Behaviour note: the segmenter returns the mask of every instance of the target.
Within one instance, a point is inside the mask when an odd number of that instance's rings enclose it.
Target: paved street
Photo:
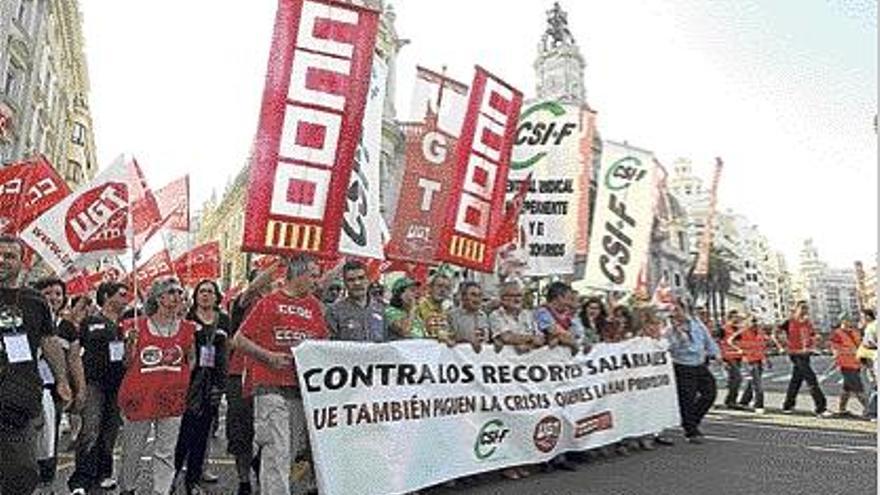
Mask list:
[[[799,397],[797,414],[789,416],[778,413],[790,372],[788,359],[782,356],[773,358],[774,367],[766,376],[768,413],[762,416],[717,408],[711,412],[703,429],[708,443],[699,446],[687,444],[680,440],[680,432],[672,432],[678,441],[676,446],[651,452],[638,452],[628,457],[614,457],[583,464],[576,473],[557,472],[537,475],[521,481],[508,481],[492,475],[468,487],[430,490],[430,493],[504,494],[574,494],[578,493],[676,495],[715,493],[719,495],[765,493],[777,495],[812,493],[832,495],[876,493],[877,453],[875,423],[852,418],[817,419],[811,414],[812,402],[804,387]],[[211,464],[211,469],[222,477],[217,485],[207,485],[208,493],[225,494],[235,493],[234,461],[225,455],[222,429],[213,448],[216,455]],[[829,399],[829,408],[835,408],[841,380],[839,373],[828,367],[834,364],[830,357],[821,356],[814,359],[814,368]],[[62,458],[59,479],[66,479],[72,469],[72,457],[66,453]],[[719,402],[724,398],[723,371],[718,367]],[[67,493],[59,480],[54,493]],[[862,409],[853,401],[850,409],[859,413]]]

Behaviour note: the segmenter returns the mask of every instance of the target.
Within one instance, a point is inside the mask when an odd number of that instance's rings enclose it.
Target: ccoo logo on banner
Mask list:
[[[243,250],[255,252],[285,254],[305,252],[328,258],[337,256],[355,154],[361,134],[365,105],[367,98],[378,19],[378,11],[332,0],[281,0],[278,7],[257,135],[251,162]]]

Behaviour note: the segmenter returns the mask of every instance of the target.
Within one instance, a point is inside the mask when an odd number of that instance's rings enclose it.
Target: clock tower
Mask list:
[[[586,93],[584,85],[584,77],[585,61],[568,27],[567,13],[563,11],[558,2],[554,2],[553,8],[547,12],[547,27],[538,46],[538,56],[534,63],[537,83],[536,94],[538,100],[556,100],[563,103],[586,105]]]

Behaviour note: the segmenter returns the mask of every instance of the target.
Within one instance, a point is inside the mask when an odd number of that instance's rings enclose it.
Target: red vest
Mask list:
[[[137,343],[133,358],[129,363],[119,391],[118,404],[126,418],[131,421],[139,421],[181,416],[185,410],[190,371],[189,355],[193,348],[196,326],[193,322],[182,320],[178,322],[178,331],[170,337],[159,337],[150,332],[147,317],[139,317],[136,321]],[[130,319],[124,327],[130,329],[132,325]]]
[[[811,323],[808,321],[799,322],[793,318],[788,321],[787,337],[788,354],[804,354],[813,348],[815,335]]]
[[[838,328],[832,334],[830,341],[831,346],[834,350],[836,355],[836,362],[838,367],[843,370],[860,370],[861,364],[856,356],[856,352],[861,343],[861,337],[857,329],[848,329]]]
[[[277,291],[259,300],[252,309],[239,330],[243,335],[262,348],[273,352],[291,355],[293,347],[305,340],[314,339],[326,339],[328,335],[327,328],[320,301],[312,295],[296,298],[290,296],[281,291]],[[295,369],[286,369],[276,370],[255,359],[247,358],[247,379],[256,387],[260,386],[281,387],[297,387]]]
[[[740,344],[743,350],[743,358],[746,363],[757,363],[761,362],[765,359],[767,338],[762,330],[752,327],[750,327],[742,334]]]
[[[735,362],[742,359],[742,353],[730,345],[728,344],[728,340],[736,331],[732,325],[724,325],[723,337],[720,340],[719,346],[720,348],[723,361],[728,362]],[[739,344],[739,341],[734,343]]]

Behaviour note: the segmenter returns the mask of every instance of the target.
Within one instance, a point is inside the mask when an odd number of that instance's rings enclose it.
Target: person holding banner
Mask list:
[[[490,314],[489,319],[490,327],[494,340],[497,344],[513,346],[517,352],[521,354],[544,345],[543,335],[538,331],[532,312],[523,309],[523,286],[519,280],[512,279],[501,283],[499,289],[499,294],[501,306]]]
[[[582,306],[579,313],[579,317],[584,330],[584,335],[583,344],[585,352],[589,352],[589,350],[592,346],[600,341],[601,335],[605,332],[605,328],[608,324],[608,314],[602,299],[596,296],[588,297]]]
[[[331,339],[365,342],[382,342],[387,341],[383,310],[377,303],[370,300],[367,291],[369,282],[366,266],[360,261],[352,260],[345,263],[342,268],[342,274],[346,292],[346,296],[329,307],[327,314],[327,323]]]
[[[137,484],[139,459],[146,446],[151,429],[155,429],[152,463],[152,490],[156,493],[168,493],[174,480],[174,452],[182,416],[186,409],[186,398],[191,368],[195,363],[194,346],[195,324],[177,317],[185,292],[175,277],[156,280],[151,286],[144,310],[146,314],[123,323],[131,336],[126,351],[126,372],[120,387],[118,402],[125,420],[122,435],[122,464],[120,480],[120,495],[134,495]]]
[[[104,282],[97,288],[96,299],[100,312],[83,320],[79,328],[86,385],[86,399],[82,412],[82,425],[75,446],[75,468],[67,483],[72,495],[84,495],[96,485],[103,489],[114,489],[117,483],[113,478],[113,450],[121,423],[117,399],[119,388],[124,375],[124,347],[123,334],[118,325],[128,302],[128,289],[125,284],[116,282]]]
[[[390,339],[404,338],[427,338],[424,321],[418,316],[417,308],[418,290],[418,283],[406,276],[395,280],[391,290],[392,296],[384,314],[387,333]]]
[[[572,331],[572,309],[569,301],[572,290],[570,286],[558,281],[550,283],[546,291],[546,304],[535,310],[534,316],[538,329],[545,337],[550,346],[563,345],[570,348],[573,354],[579,352],[575,336]]]
[[[285,285],[281,289],[260,299],[253,308],[234,338],[234,345],[250,359],[249,371],[252,375],[254,391],[254,443],[262,452],[260,475],[261,494],[270,495],[287,495],[291,494],[290,477],[292,462],[310,459],[307,425],[301,394],[298,388],[293,351],[305,339],[327,339],[328,331],[320,301],[313,293],[315,283],[319,276],[319,265],[311,258],[303,254],[292,257],[288,262]],[[310,469],[309,474],[303,484],[306,491],[315,491],[314,469]]]
[[[449,322],[451,334],[446,340],[447,344],[452,345],[459,343],[470,343],[478,353],[482,343],[489,343],[492,339],[488,317],[482,308],[482,289],[476,281],[463,281],[460,286],[460,305],[449,312]]]
[[[667,340],[674,367],[682,425],[687,442],[698,444],[702,442],[699,426],[703,418],[714,403],[717,392],[715,380],[708,367],[708,362],[719,357],[720,351],[716,343],[703,323],[688,314],[683,300],[677,299],[673,307],[671,324],[663,334]]]
[[[445,305],[450,295],[452,288],[452,279],[441,266],[431,277],[428,284],[428,293],[417,306],[416,315],[425,325],[426,337],[437,339],[449,336],[450,328],[447,309]]]

